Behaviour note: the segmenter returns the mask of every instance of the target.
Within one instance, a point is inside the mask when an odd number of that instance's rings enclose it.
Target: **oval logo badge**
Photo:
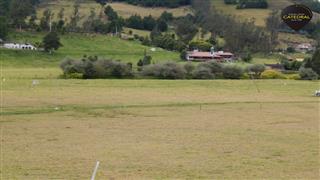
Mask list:
[[[281,17],[282,19],[288,26],[296,31],[300,30],[301,29],[310,22],[313,16],[313,14],[312,12],[307,6],[295,4],[296,5],[293,5],[289,6],[282,11]]]

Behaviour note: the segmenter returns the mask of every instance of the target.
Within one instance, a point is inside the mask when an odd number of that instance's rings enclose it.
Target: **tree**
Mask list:
[[[43,30],[51,30],[51,25],[52,21],[51,23],[54,14],[52,13],[50,9],[46,9],[43,13],[43,16],[40,21],[40,28]]]
[[[164,32],[168,30],[168,25],[166,21],[162,19],[158,19],[157,24],[158,29],[162,32]]]
[[[171,21],[172,21],[174,17],[173,18],[173,14],[166,11],[165,11],[161,14],[160,19],[162,19],[166,21],[166,22]]]
[[[305,60],[305,66],[306,68],[310,68],[314,71],[319,75],[320,75],[320,48],[318,48],[315,52],[312,58],[309,58]]]
[[[118,15],[116,11],[114,11],[114,9],[110,6],[109,5],[105,8],[104,12],[106,16],[107,16],[109,21],[113,21],[118,19]]]
[[[127,26],[130,28],[139,29],[143,29],[144,26],[143,23],[141,16],[137,15],[132,15],[134,16],[130,16],[126,21]]]
[[[179,37],[183,42],[188,43],[189,43],[189,41],[193,39],[193,37],[197,34],[198,30],[197,26],[191,21],[185,17],[177,22],[176,32]]]
[[[21,30],[23,25],[25,25],[25,21],[26,17],[27,17],[35,12],[35,10],[30,0],[12,0],[10,8],[10,16],[12,20],[13,25],[14,25]]]
[[[45,51],[50,53],[51,54],[53,50],[57,50],[63,45],[60,43],[60,39],[57,33],[55,32],[51,32],[49,33],[44,37],[43,42],[44,49]]]
[[[266,26],[267,28],[270,32],[271,44],[276,45],[278,44],[278,30],[281,24],[281,20],[280,18],[279,11],[277,10],[273,10],[270,14],[266,21]]]
[[[70,19],[70,21],[68,25],[68,30],[72,32],[76,32],[78,30],[78,26],[77,26],[82,17],[81,17],[79,12],[80,4],[77,2],[76,2],[73,7],[73,11],[72,15]]]
[[[152,31],[156,25],[156,20],[150,15],[146,17],[144,17],[142,21],[143,21],[143,26],[145,30],[147,30]]]
[[[58,21],[56,29],[60,32],[63,33],[65,30],[64,24],[65,26],[64,13],[65,9],[63,8],[61,8],[57,16],[58,17]]]
[[[0,17],[0,39],[6,39],[6,38],[8,34],[8,26],[7,21],[5,17]]]

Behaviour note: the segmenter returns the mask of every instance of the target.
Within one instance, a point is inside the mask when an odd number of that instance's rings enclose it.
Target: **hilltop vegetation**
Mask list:
[[[51,55],[43,52],[26,51],[16,50],[10,50],[0,49],[0,57],[3,66],[8,67],[58,67],[61,60],[67,57],[74,58],[80,58],[85,55],[92,56],[96,55],[105,58],[110,58],[116,60],[120,59],[125,62],[131,62],[135,65],[138,60],[143,57],[145,49],[153,58],[153,63],[171,60],[176,61],[180,59],[178,53],[166,51],[160,48],[156,48],[156,52],[150,51],[150,47],[146,47],[135,41],[128,41],[122,40],[116,37],[111,37],[102,35],[68,34],[61,36],[61,43],[64,45],[58,51]],[[34,44],[42,41],[42,38],[46,35],[43,33],[16,33],[10,34],[10,38],[16,40],[16,42],[24,43],[26,42]]]

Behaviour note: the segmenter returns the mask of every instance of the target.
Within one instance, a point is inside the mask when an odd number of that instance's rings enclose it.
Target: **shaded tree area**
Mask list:
[[[269,53],[272,49],[274,45],[271,42],[270,32],[265,29],[255,26],[254,21],[250,21],[238,22],[234,17],[225,15],[212,8],[211,1],[209,0],[194,0],[192,5],[196,12],[196,20],[201,27],[206,30],[212,33],[212,36],[219,36],[224,38],[226,42],[225,47],[227,49],[234,52],[244,52],[248,51],[253,52],[260,52]]]

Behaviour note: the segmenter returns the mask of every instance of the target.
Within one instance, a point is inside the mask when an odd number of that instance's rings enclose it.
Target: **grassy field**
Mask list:
[[[150,47],[142,46],[139,42],[122,40],[116,37],[112,37],[104,35],[69,34],[61,36],[61,41],[63,45],[59,50],[52,55],[45,53],[28,51],[0,49],[0,58],[4,66],[17,67],[57,67],[60,61],[66,57],[79,58],[83,57],[84,54],[89,55],[96,55],[107,58],[118,59],[127,62],[133,62],[134,64],[143,57],[145,49],[152,56],[154,62],[167,61],[176,61],[180,60],[179,53],[166,51],[158,47],[155,52],[150,51]],[[31,43],[40,42],[45,34],[33,33],[13,33],[10,38],[16,42],[20,42],[22,43],[27,42]]]
[[[319,99],[311,96],[315,89],[319,89],[319,82],[285,80],[243,81],[222,80],[210,81],[122,80],[64,80],[55,78],[61,73],[57,68],[15,68],[3,66],[1,70],[1,117],[0,121],[1,133],[1,165],[0,178],[9,179],[89,179],[96,161],[102,162],[98,171],[97,179],[245,179],[317,179],[319,175],[319,138],[318,133],[319,121]],[[39,85],[32,86],[32,79],[39,79]]]
[[[115,10],[116,10],[119,15],[125,18],[129,17],[136,14],[143,16],[147,16],[151,15],[155,17],[159,17],[164,11],[171,12],[176,17],[183,16],[187,14],[192,12],[189,6],[185,6],[177,8],[164,8],[160,7],[154,8],[147,8],[138,6],[134,6],[129,4],[123,3],[118,3],[114,2],[108,4]],[[55,14],[55,16],[58,14],[61,8],[65,8],[65,16],[66,18],[70,17],[72,13],[75,0],[57,0],[53,1],[45,1],[44,3],[40,4],[40,6],[37,11],[38,17],[42,17],[43,13],[44,10],[48,8],[49,9]],[[84,20],[90,13],[90,9],[94,9],[97,14],[99,14],[101,10],[101,6],[93,1],[94,0],[86,0],[80,2],[80,14],[83,18],[81,19]]]

